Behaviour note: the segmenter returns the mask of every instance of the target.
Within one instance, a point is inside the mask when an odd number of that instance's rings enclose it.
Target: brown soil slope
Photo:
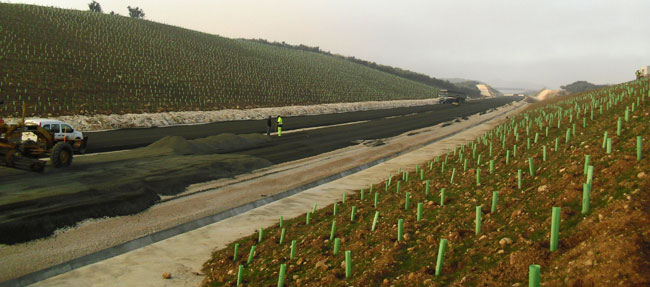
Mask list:
[[[204,269],[206,286],[236,286],[238,266],[243,266],[242,286],[276,286],[281,264],[286,264],[285,286],[524,286],[528,284],[529,264],[541,265],[541,281],[543,286],[650,286],[650,234],[648,230],[650,194],[650,146],[648,142],[650,111],[650,81],[643,80],[540,103],[474,141],[457,148],[444,157],[426,159],[416,168],[407,167],[388,181],[376,184],[338,203],[298,218],[283,220],[285,235],[281,244],[281,226],[266,229],[262,234],[244,238],[215,253]],[[561,207],[558,250],[550,251],[552,207]],[[447,248],[439,271],[436,264],[441,239],[447,239]],[[347,277],[344,251],[351,251],[351,273]],[[335,256],[333,238],[340,238],[340,251]],[[641,158],[637,160],[637,136],[641,136]],[[499,196],[493,213],[491,207],[494,190]],[[585,166],[594,168],[591,179],[586,175]],[[234,244],[239,244],[237,260],[233,260]],[[418,221],[417,206],[422,203],[422,218]],[[399,221],[403,222],[403,234],[398,236]],[[295,256],[291,257],[291,244],[295,240]],[[376,211],[378,215],[376,230],[372,229]],[[482,226],[476,231],[477,212]],[[591,191],[587,201],[584,188]],[[620,135],[616,126],[620,118]],[[585,164],[587,154],[591,159]]]

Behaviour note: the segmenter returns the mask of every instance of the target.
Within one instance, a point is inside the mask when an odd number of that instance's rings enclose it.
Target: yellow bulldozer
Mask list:
[[[87,142],[87,136],[80,139],[68,139],[67,137],[57,138],[55,133],[38,124],[30,123],[25,123],[25,114],[26,108],[23,102],[23,109],[22,120],[16,124],[6,124],[0,116],[0,164],[9,167],[32,171],[42,172],[47,164],[40,158],[49,157],[52,165],[56,168],[69,166],[72,162],[74,151],[84,150]]]

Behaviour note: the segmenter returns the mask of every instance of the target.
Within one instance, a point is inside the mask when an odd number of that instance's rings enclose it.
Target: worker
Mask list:
[[[277,128],[278,136],[281,136],[282,129],[283,123],[283,121],[280,115],[278,115],[277,120]]]
[[[270,134],[272,126],[272,118],[270,115],[267,120],[267,133],[266,131],[267,136],[270,136]]]

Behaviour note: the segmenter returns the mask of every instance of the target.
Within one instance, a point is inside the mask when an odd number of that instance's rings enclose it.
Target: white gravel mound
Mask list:
[[[288,116],[316,115],[393,108],[437,104],[438,98],[414,100],[379,101],[328,104],[301,106],[293,106],[247,109],[248,110],[232,109],[209,111],[192,111],[117,115],[71,116],[62,116],[54,118],[71,124],[74,128],[84,131],[96,131],[127,128],[141,128],[201,124],[224,121],[265,119],[269,116],[276,117],[277,115]],[[20,119],[8,118],[6,122],[15,122]]]

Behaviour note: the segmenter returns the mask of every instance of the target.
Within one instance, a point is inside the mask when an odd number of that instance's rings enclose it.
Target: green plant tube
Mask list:
[[[370,188],[369,193],[372,193],[374,188],[374,184],[371,184]]]
[[[307,212],[306,215],[305,221],[306,225],[309,225],[310,221],[310,217],[311,213],[309,212]]]
[[[548,137],[548,132],[549,130],[548,125],[545,129],[545,137]]]
[[[565,143],[568,143],[570,141],[571,131],[569,127],[566,132],[565,139]]]
[[[290,253],[290,258],[292,261],[295,257],[296,249],[296,242],[297,244],[296,240],[292,240],[291,244]]]
[[[456,168],[454,168],[453,167],[451,176],[450,180],[450,184],[453,184],[454,179],[455,175]]]
[[[263,239],[263,229],[261,226],[259,229],[258,240],[258,242],[261,242]]]
[[[343,193],[342,196],[342,204],[345,204],[346,203],[347,193]]]
[[[410,197],[410,192],[406,192],[405,195],[405,210],[408,210],[409,209]]]
[[[392,174],[389,173],[388,183],[387,181],[388,186],[390,186],[392,181]]]
[[[464,159],[464,161],[463,168],[465,172],[467,169],[467,159]]]
[[[312,210],[312,214],[315,213],[315,212],[317,208],[317,204],[315,203],[313,206]]]
[[[424,170],[422,169],[420,169],[420,180],[424,180]]]
[[[513,157],[516,157],[517,155],[517,145],[515,145],[517,144],[513,145]]]
[[[481,171],[478,167],[476,170],[476,185],[479,186],[480,184],[480,173]]]
[[[546,161],[546,146],[544,146],[542,147],[543,157],[543,161]]]
[[[480,234],[481,230],[481,216],[482,218],[481,210],[481,206],[476,206],[476,210],[475,229],[475,233],[476,235]]]
[[[625,114],[625,122],[628,122],[629,120],[629,109],[630,108],[626,107]]]
[[[334,239],[334,244],[333,255],[337,255],[339,253],[340,247],[340,237],[339,239],[338,237]]]
[[[479,154],[477,160],[477,166],[480,166],[481,162],[481,154]]]
[[[489,156],[492,157],[492,149],[493,151],[492,146],[492,142],[490,142],[489,145]]]
[[[606,151],[607,154],[611,154],[612,152],[612,138],[608,138],[607,140]]]
[[[398,222],[398,228],[397,241],[401,241],[403,237],[403,219],[399,219]]]
[[[591,165],[589,165],[587,169],[587,183],[592,184],[593,182],[593,175],[594,167]]]
[[[538,140],[539,134],[540,133],[536,132],[534,140],[534,143],[537,144]]]
[[[416,175],[419,171],[419,165],[416,165],[415,170]]]
[[[435,275],[438,276],[441,274],[444,257],[444,254],[446,250],[447,240],[445,239],[441,239],[439,247],[439,251],[437,257],[436,266]]]
[[[522,187],[522,170],[520,169],[519,168],[517,172],[518,178],[518,189],[521,189]]]
[[[333,206],[333,215],[336,216],[337,214],[337,207],[338,205],[336,201]]]
[[[283,220],[283,216],[280,216],[280,221],[279,226],[280,228],[284,227]]]
[[[530,138],[527,138],[527,150],[530,150]]]
[[[334,238],[334,237],[336,230],[336,221],[334,220],[333,219],[332,224],[330,236],[330,239],[328,240],[332,241]]]
[[[606,147],[606,143],[608,136],[607,130],[606,132],[605,130],[603,138],[602,147],[604,150]]]
[[[240,264],[238,268],[237,281],[237,286],[240,286],[242,281],[243,273],[243,265]]]
[[[637,136],[636,139],[636,149],[637,161],[640,161],[642,158],[642,138],[641,136]]]
[[[591,184],[589,183],[583,183],[583,190],[582,207],[581,212],[582,214],[586,214],[589,212],[590,206],[590,200]]]
[[[345,252],[345,258],[346,274],[346,278],[348,278],[352,276],[352,265],[351,254],[351,250],[350,252],[349,250]]]
[[[529,157],[529,169],[530,175],[531,177],[535,177],[535,172],[534,163],[532,157]]]
[[[616,131],[617,136],[621,136],[622,128],[622,120],[619,116],[618,118],[617,125],[617,133]]]
[[[599,111],[602,116],[603,112],[603,107],[604,106],[600,105],[599,110]]]
[[[372,225],[371,231],[375,231],[377,222],[378,220],[379,215],[379,211],[376,211],[374,217]]]
[[[409,171],[405,172],[405,180],[403,181],[408,182],[409,180],[409,172],[407,172]]]
[[[552,219],[550,243],[550,251],[554,251],[557,250],[558,244],[559,231],[560,221],[560,214],[561,210],[560,207],[553,207],[552,210]]]
[[[425,183],[425,197],[428,197],[430,192],[430,180],[426,180]]]
[[[559,149],[559,138],[556,137],[555,142],[555,149],[553,150],[558,151]]]
[[[363,201],[364,199],[364,189],[361,189],[360,192],[360,200]]]
[[[396,193],[399,193],[400,191],[400,189],[401,181],[397,181],[396,188]]]
[[[573,123],[572,126],[571,131],[571,135],[575,136],[575,132],[576,128],[575,127],[575,123]]]
[[[387,180],[385,183],[385,191],[388,191],[389,186],[389,182]]]
[[[422,219],[423,205],[422,201],[421,203],[420,201],[417,206],[417,216],[416,220],[419,221]]]
[[[586,128],[586,118],[583,118],[583,129]]]
[[[356,206],[352,206],[350,219],[352,223],[354,220],[356,210]]]
[[[286,229],[284,228],[282,228],[281,232],[280,241],[279,239],[279,244],[282,245],[285,238],[286,233]]]
[[[374,200],[374,208],[377,208],[378,201],[379,197],[379,193],[375,193]]]
[[[442,162],[441,165],[441,173],[444,173],[445,169],[445,162]]]
[[[280,287],[284,287],[284,283],[286,274],[286,264],[281,264],[281,265],[278,277],[278,282],[277,286]]]
[[[492,200],[491,209],[491,213],[496,213],[496,211],[498,200],[498,191],[493,191],[492,194]]]
[[[538,265],[530,265],[529,268],[529,287],[540,287],[540,266]]]
[[[489,164],[490,174],[493,174],[494,172],[494,160],[490,160]]]
[[[506,152],[506,165],[510,164],[509,163],[510,152],[508,149]]]
[[[590,161],[590,155],[585,155],[584,170],[584,175],[588,174],[587,173],[587,171]]]
[[[440,205],[443,206],[444,206],[445,196],[445,188],[442,188],[440,191]]]
[[[234,249],[233,260],[234,261],[236,261],[238,256],[239,247],[239,243],[235,243]]]
[[[250,250],[247,262],[247,264],[251,264],[253,259],[254,253],[255,255],[255,250],[256,246],[254,245],[253,245]]]

